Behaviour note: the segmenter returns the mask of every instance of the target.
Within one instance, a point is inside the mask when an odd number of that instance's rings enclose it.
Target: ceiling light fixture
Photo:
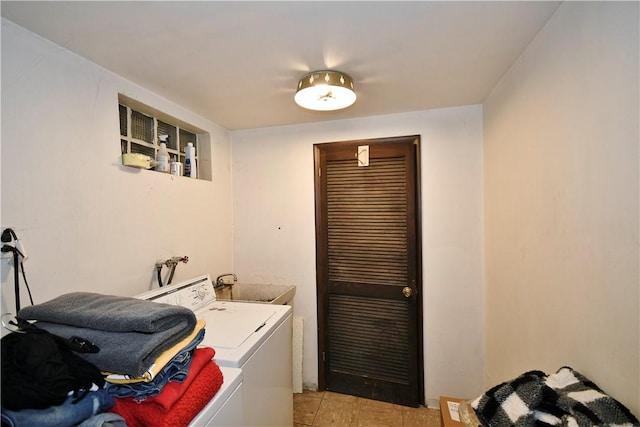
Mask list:
[[[332,111],[342,109],[348,107],[354,103],[357,97],[355,92],[352,78],[346,74],[338,71],[326,70],[311,72],[305,75],[300,79],[294,99],[297,104],[304,108],[319,111]]]

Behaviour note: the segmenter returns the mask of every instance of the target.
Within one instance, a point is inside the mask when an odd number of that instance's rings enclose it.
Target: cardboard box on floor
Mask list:
[[[465,399],[447,397],[441,396],[440,399],[440,404],[442,423],[442,427],[464,427],[465,424],[461,421],[459,415],[458,410],[459,404],[465,400]]]

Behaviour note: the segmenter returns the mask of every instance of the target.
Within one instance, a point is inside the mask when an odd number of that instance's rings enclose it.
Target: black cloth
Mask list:
[[[2,390],[1,401],[2,407],[17,411],[23,409],[41,409],[62,404],[71,392],[80,400],[94,384],[100,387],[104,385],[104,377],[98,368],[75,354],[70,348],[73,345],[66,340],[36,328],[29,328],[21,332],[13,332],[1,338],[1,386]]]

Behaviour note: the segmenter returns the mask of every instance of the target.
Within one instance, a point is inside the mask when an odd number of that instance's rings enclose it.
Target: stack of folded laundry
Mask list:
[[[183,382],[172,381],[167,384],[158,395],[141,400],[137,398],[118,398],[112,411],[120,415],[126,420],[129,427],[166,427],[187,426],[190,422],[219,390],[223,381],[220,369],[216,363],[211,360],[215,353],[212,348],[205,347],[196,349],[193,358],[189,371]]]
[[[126,426],[186,426],[218,391],[223,382],[222,373],[213,360],[214,350],[206,347],[198,348],[205,335],[205,321],[196,319],[191,309],[133,298],[82,292],[68,293],[45,303],[23,308],[16,317],[22,322],[27,321],[36,328],[70,343],[75,354],[98,369],[103,379],[102,384],[96,384],[97,388],[110,399],[105,405],[106,410],[126,421]]]

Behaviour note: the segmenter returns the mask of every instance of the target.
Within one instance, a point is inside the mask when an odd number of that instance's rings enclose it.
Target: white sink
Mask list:
[[[219,300],[228,300],[242,302],[249,302],[284,305],[292,305],[293,299],[297,288],[293,285],[258,284],[244,283],[236,283],[232,285],[225,285],[216,289],[216,298]]]

